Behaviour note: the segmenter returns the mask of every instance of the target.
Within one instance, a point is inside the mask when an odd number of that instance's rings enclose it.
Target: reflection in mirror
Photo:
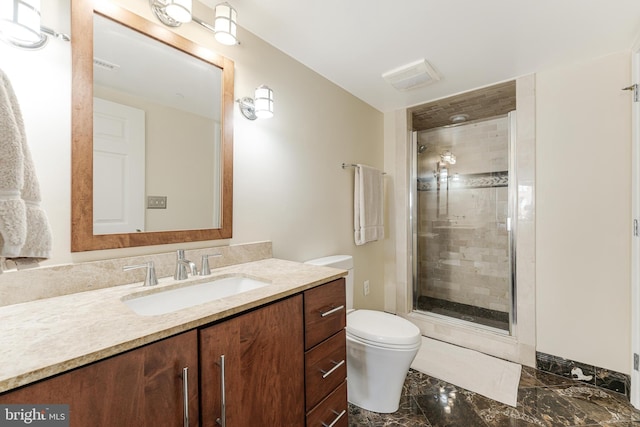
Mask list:
[[[230,238],[232,228],[232,154],[233,62],[110,2],[72,0],[72,33],[83,35],[72,40],[73,75],[72,208],[72,251],[80,251]],[[139,44],[143,52],[129,50]],[[137,139],[139,144],[129,144]]]
[[[218,228],[220,217],[220,136],[222,71],[217,67],[155,40],[104,17],[94,14],[94,83],[93,176],[94,234],[99,234]]]

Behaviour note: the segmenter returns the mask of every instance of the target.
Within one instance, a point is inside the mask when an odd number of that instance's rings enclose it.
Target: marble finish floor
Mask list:
[[[399,410],[393,414],[379,414],[349,405],[349,427],[385,427],[389,426],[408,427],[420,426],[443,427],[505,427],[562,426],[640,427],[640,411],[634,409],[623,395],[574,381],[570,379],[523,366],[518,392],[517,407],[513,408],[413,370],[409,371],[404,387]]]

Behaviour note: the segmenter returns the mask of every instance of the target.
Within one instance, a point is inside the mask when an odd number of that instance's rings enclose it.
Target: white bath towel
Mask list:
[[[40,206],[40,191],[29,148],[27,144],[23,120],[18,102],[8,77],[0,69],[0,257],[13,259],[17,262],[31,262],[49,258],[51,251],[51,230],[45,213]]]
[[[356,245],[362,245],[368,242],[379,240],[384,238],[383,206],[384,197],[383,188],[383,173],[375,168],[369,166],[358,164],[355,169],[354,198],[354,219],[355,241]]]

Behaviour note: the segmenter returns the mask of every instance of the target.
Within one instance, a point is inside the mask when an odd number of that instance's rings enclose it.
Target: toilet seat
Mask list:
[[[348,336],[360,341],[366,343],[379,347],[401,349],[415,348],[421,344],[421,334],[419,328],[407,320],[395,315],[379,311],[365,310],[356,310],[348,314],[346,331]]]

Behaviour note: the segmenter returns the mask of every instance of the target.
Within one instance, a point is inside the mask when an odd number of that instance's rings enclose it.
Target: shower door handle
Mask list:
[[[508,217],[506,219],[506,231],[509,232],[511,231],[511,219],[512,218]]]

